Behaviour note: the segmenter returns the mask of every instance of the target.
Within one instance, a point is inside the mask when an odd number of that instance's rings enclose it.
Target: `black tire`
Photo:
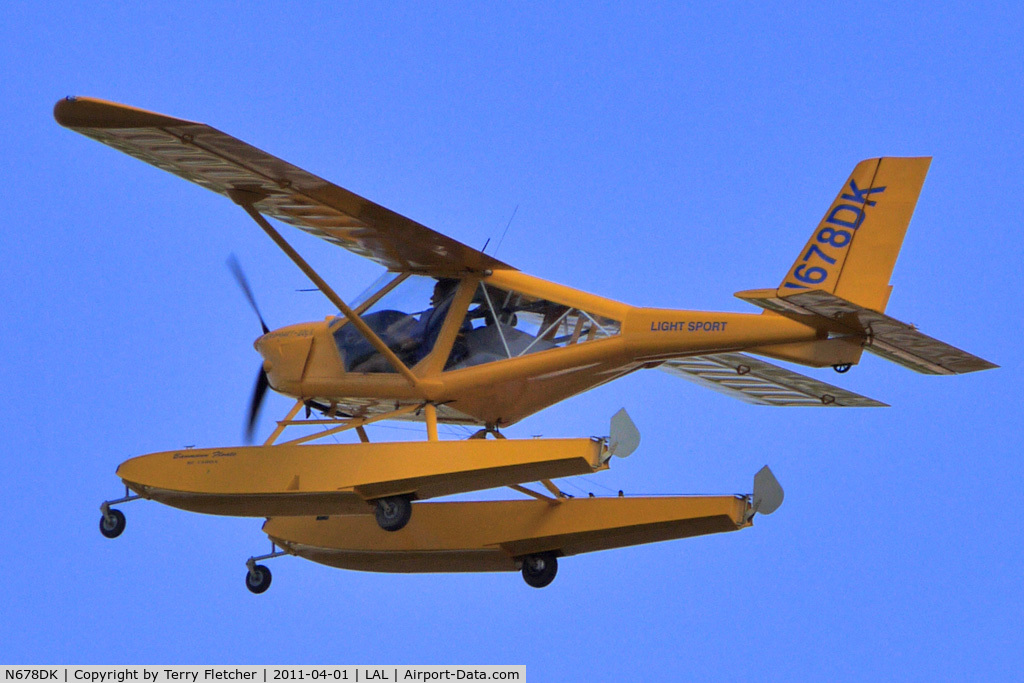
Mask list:
[[[101,533],[104,537],[112,539],[121,535],[126,526],[126,521],[125,516],[119,509],[109,509],[107,515],[100,516],[99,527]]]
[[[272,579],[272,575],[269,569],[263,565],[255,565],[252,571],[246,571],[246,586],[249,591],[254,594],[262,594],[270,587]]]
[[[834,370],[838,373],[843,374],[847,372],[851,369],[852,365],[850,364],[837,364],[832,366]]]
[[[412,506],[410,496],[393,496],[376,500],[375,518],[378,524],[382,529],[391,532],[397,531],[405,527],[411,518]]]
[[[548,586],[554,579],[557,573],[557,557],[552,551],[528,556],[523,559],[522,574],[525,581],[530,587],[541,588]]]

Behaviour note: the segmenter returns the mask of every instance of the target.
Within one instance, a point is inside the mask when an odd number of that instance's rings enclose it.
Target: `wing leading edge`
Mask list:
[[[296,227],[381,264],[390,270],[440,274],[513,268],[504,263],[299,168],[205,124],[175,118],[98,99],[69,97],[56,103],[53,114],[59,124],[222,195],[241,190],[264,196],[253,205],[259,212]]]

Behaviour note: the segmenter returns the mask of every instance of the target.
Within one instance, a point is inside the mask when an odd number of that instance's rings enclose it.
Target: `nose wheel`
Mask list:
[[[261,594],[267,590],[270,586],[272,578],[270,570],[266,566],[254,564],[246,573],[246,586],[248,590],[254,594]]]
[[[277,549],[275,544],[271,545],[271,553],[265,555],[250,557],[246,562],[247,570],[245,580],[246,587],[252,594],[262,594],[270,587],[272,579],[271,571],[264,565],[256,563],[262,560],[272,559],[278,557],[288,554],[284,551]]]
[[[118,509],[109,509],[106,514],[101,516],[99,522],[99,528],[101,533],[104,537],[112,539],[120,536],[126,526],[126,519],[124,514]]]
[[[126,486],[125,496],[120,499],[103,502],[100,507],[101,513],[101,517],[99,521],[99,530],[104,537],[112,539],[121,535],[126,527],[126,519],[124,513],[117,509],[111,508],[111,505],[124,503],[139,499],[140,495],[131,495]]]

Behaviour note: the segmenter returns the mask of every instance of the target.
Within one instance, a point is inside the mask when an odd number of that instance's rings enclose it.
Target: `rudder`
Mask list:
[[[778,297],[809,289],[823,290],[872,310],[884,312],[891,291],[890,278],[931,161],[930,157],[885,157],[862,161],[857,165],[793,264],[778,289]]]

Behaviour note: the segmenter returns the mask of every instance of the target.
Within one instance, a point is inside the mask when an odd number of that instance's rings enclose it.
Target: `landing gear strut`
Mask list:
[[[387,531],[397,531],[405,527],[411,518],[412,510],[411,498],[406,495],[382,498],[377,500],[375,514],[376,520],[380,527]]]
[[[552,552],[547,552],[527,556],[523,559],[522,574],[525,581],[529,586],[536,588],[543,588],[550,584],[555,578],[557,571],[557,556]]]
[[[284,551],[277,550],[276,545],[272,544],[271,553],[266,555],[250,557],[246,562],[247,571],[245,581],[247,589],[254,594],[261,594],[267,590],[271,585],[272,577],[271,571],[265,565],[257,564],[258,561],[282,556],[288,554]]]

